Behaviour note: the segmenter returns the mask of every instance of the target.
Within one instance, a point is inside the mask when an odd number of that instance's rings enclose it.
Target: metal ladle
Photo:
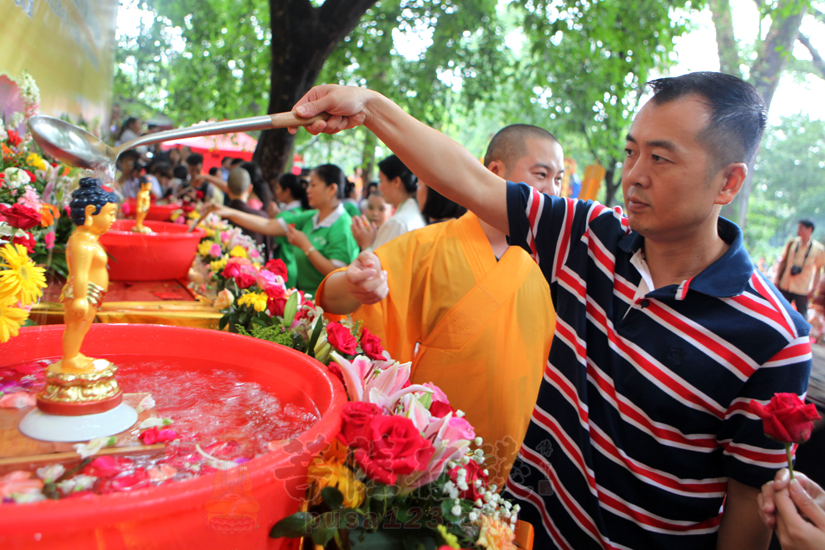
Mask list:
[[[76,167],[94,170],[109,165],[113,167],[120,153],[141,145],[153,144],[178,139],[230,133],[241,131],[252,131],[310,125],[317,120],[327,120],[329,115],[325,113],[309,118],[300,117],[291,112],[287,112],[197,125],[185,128],[146,134],[116,147],[111,147],[92,134],[74,125],[59,119],[41,115],[31,117],[28,122],[29,128],[34,139],[44,152],[56,159]]]

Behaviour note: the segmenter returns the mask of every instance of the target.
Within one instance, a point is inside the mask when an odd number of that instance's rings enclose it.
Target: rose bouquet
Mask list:
[[[10,105],[9,109],[16,111],[0,123],[0,220],[0,240],[22,245],[36,263],[48,265],[51,269],[63,276],[67,272],[63,247],[73,227],[67,216],[60,216],[78,171],[66,166],[48,162],[39,153],[28,132],[27,120],[38,112],[39,92],[32,78],[25,73],[17,82],[5,76],[0,77],[9,80],[16,91],[11,101],[17,100],[20,104]]]
[[[341,432],[309,465],[308,510],[284,518],[271,529],[270,537],[310,537],[313,543],[331,548],[348,549],[368,538],[371,544],[392,548],[437,547],[514,549],[514,529],[519,508],[500,498],[494,485],[489,485],[482,449],[470,449],[483,443],[461,411],[455,411],[439,388],[431,384],[410,384],[410,363],[400,364],[384,356],[376,358],[362,355],[349,359],[334,350],[330,368],[342,378],[350,401],[344,406]],[[328,339],[337,332],[334,322],[327,327]]]
[[[217,216],[210,214],[200,223],[206,234],[199,244],[194,262],[190,271],[190,287],[193,291],[214,301],[218,292],[224,289],[231,278],[223,275],[225,268],[231,263],[247,266],[246,273],[260,272],[263,256],[258,246],[253,239],[243,233],[239,228],[233,227]],[[199,218],[198,210],[193,209],[185,216],[192,220]],[[236,292],[232,295],[237,296],[237,288],[229,287]]]

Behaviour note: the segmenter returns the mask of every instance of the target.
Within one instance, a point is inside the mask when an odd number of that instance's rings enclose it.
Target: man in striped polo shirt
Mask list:
[[[364,123],[428,184],[471,210],[533,255],[549,282],[557,310],[556,333],[531,424],[507,486],[508,493],[522,502],[522,517],[537,527],[536,548],[588,549],[603,548],[767,548],[770,534],[758,518],[756,499],[760,488],[786,463],[783,448],[763,435],[761,423],[747,408],[752,398],[766,403],[775,392],[806,393],[811,358],[805,322],[751,264],[738,227],[718,216],[722,206],[731,202],[743,184],[765,127],[766,109],[756,90],[744,81],[722,73],[695,73],[651,82],[655,95],[637,115],[627,136],[622,181],[628,216],[596,204],[543,195],[523,184],[508,183],[491,174],[462,147],[410,117],[386,98],[368,90],[327,86],[315,87],[298,103],[297,114],[307,117],[325,111],[332,115],[327,122],[314,122],[309,131],[332,133]]]

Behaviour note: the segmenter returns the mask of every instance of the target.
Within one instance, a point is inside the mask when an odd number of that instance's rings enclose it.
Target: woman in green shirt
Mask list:
[[[294,249],[297,272],[296,287],[312,294],[326,275],[337,268],[348,265],[357,257],[359,250],[351,231],[351,218],[342,205],[345,178],[341,168],[329,164],[319,166],[311,172],[307,192],[308,203],[313,210],[289,215],[285,213],[283,217],[268,220],[232,209],[220,206],[212,206],[212,211],[242,227],[267,235],[286,237]]]
[[[291,223],[294,216],[310,209],[306,193],[307,182],[298,175],[288,173],[280,176],[274,183],[273,193],[282,207],[275,211],[270,213],[270,217],[285,219],[287,224]],[[294,248],[289,242],[286,236],[273,238],[274,249],[273,258],[282,260],[287,268],[288,277],[287,282],[293,285],[297,278],[297,266],[295,262],[295,253]]]

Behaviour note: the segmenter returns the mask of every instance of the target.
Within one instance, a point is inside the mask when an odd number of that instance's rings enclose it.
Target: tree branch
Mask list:
[[[717,49],[720,61],[720,71],[726,73],[742,78],[741,61],[738,48],[733,31],[732,17],[730,4],[729,0],[710,0],[709,4],[711,9],[712,17],[716,32]]]
[[[809,8],[813,16],[821,22],[825,23],[825,13],[811,6],[810,8]]]
[[[818,52],[813,46],[808,37],[801,34],[798,34],[797,40],[805,46],[811,54],[813,66],[816,68],[822,78],[825,78],[825,62]]]

